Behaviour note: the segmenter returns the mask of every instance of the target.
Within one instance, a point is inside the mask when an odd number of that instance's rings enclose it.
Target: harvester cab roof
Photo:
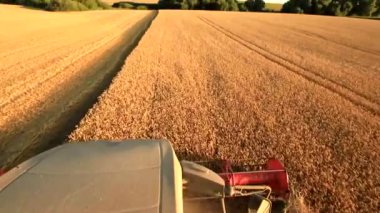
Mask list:
[[[81,143],[68,143],[45,152],[24,162],[15,168],[0,176],[0,212],[166,212],[236,212],[235,210],[243,208],[243,212],[271,212],[272,200],[286,200],[289,194],[287,174],[280,162],[276,160],[270,160],[255,171],[234,172],[230,161],[201,162],[179,161],[176,156],[169,142],[162,140],[133,140],[120,143],[101,142]]]

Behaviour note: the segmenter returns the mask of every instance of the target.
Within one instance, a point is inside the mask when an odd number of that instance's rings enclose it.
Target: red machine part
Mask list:
[[[289,194],[289,187],[288,176],[286,171],[284,167],[280,161],[276,159],[269,159],[263,166],[263,170],[256,171],[242,172],[233,172],[231,164],[229,161],[224,161],[222,167],[223,172],[218,174],[225,180],[225,184],[228,186],[249,185],[267,185],[271,187],[273,195],[287,199]]]
[[[5,169],[1,169],[0,167],[0,176],[1,176],[6,173]]]

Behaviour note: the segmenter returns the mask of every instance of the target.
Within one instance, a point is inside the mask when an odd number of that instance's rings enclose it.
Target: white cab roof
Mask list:
[[[68,143],[41,154],[27,161],[0,177],[0,212],[182,212],[182,176],[180,164],[170,144],[166,141],[134,140],[114,143],[104,142]]]

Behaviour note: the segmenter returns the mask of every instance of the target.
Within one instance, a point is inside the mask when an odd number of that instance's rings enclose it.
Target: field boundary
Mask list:
[[[343,85],[316,73],[309,70],[292,62],[285,58],[277,55],[254,43],[246,40],[241,37],[206,18],[202,17],[197,17],[202,21],[209,26],[215,29],[231,39],[251,50],[257,53],[268,60],[272,62],[285,68],[289,71],[305,79],[306,80],[318,85],[343,98],[355,105],[368,111],[378,116],[380,115],[380,110],[379,103],[375,100],[370,99],[359,93],[350,89]]]
[[[124,65],[127,57],[135,48],[158,14],[158,11],[153,11],[137,22],[121,36],[122,41],[118,42],[119,45],[115,45],[109,50],[105,52],[105,57],[109,60],[101,60],[85,68],[82,72],[88,72],[88,81],[81,83],[82,88],[76,88],[76,93],[70,93],[73,91],[65,91],[61,98],[59,103],[54,104],[43,112],[29,123],[22,127],[22,129],[28,129],[24,133],[22,130],[9,137],[6,142],[1,148],[0,163],[0,169],[9,169],[17,165],[23,161],[39,153],[65,142],[68,136],[76,127],[82,119],[97,101],[99,96],[108,88],[114,78],[119,72]],[[94,70],[90,72],[87,71]]]

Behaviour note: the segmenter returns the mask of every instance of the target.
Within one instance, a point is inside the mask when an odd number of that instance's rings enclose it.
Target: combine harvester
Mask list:
[[[278,160],[272,159],[268,160],[266,164],[257,166],[255,171],[248,171],[234,172],[230,161],[203,162],[199,163],[186,161],[179,162],[169,142],[153,140],[134,140],[118,143],[102,142],[80,143],[68,143],[45,152],[28,160],[4,174],[0,178],[0,212],[156,212],[169,213],[192,212],[270,212],[275,209],[275,205],[283,205],[289,197],[288,175],[282,164]],[[241,169],[253,168],[248,165],[243,166],[239,165]]]

